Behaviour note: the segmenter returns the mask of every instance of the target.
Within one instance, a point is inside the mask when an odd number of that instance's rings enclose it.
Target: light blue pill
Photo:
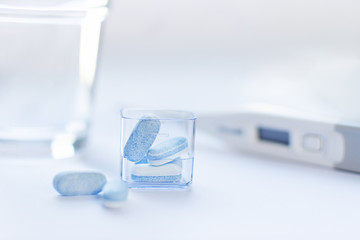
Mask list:
[[[179,182],[181,178],[181,174],[177,174],[179,175],[163,176],[141,176],[133,175],[131,176],[133,181],[137,182],[154,183],[174,183]]]
[[[102,197],[104,206],[111,208],[114,208],[122,206],[125,201],[126,201],[128,193],[128,185],[124,182],[120,180],[111,180],[113,181],[108,181],[105,185],[102,192]]]
[[[148,163],[147,157],[146,155],[143,159],[138,162],[135,163],[137,164],[144,164]]]
[[[53,181],[53,185],[56,191],[62,195],[67,196],[91,195],[95,195],[99,193],[102,189],[106,181],[106,177],[102,173],[93,171],[81,172],[69,171],[59,173],[54,177]]]
[[[164,142],[158,144],[154,146],[150,149],[149,150],[147,154],[148,161],[151,165],[156,166],[164,165],[165,164],[170,162],[174,160],[184,153],[187,149],[188,147],[188,143],[186,138],[184,137],[177,137],[168,140]]]
[[[129,160],[135,162],[139,162],[145,157],[147,152],[154,142],[159,132],[160,126],[160,120],[155,118],[154,116],[143,116],[138,122],[126,143],[124,150],[124,157]]]
[[[152,166],[148,164],[138,164],[134,166],[131,176],[132,180],[136,181],[137,182],[168,183],[177,182],[181,180],[182,174],[182,166],[176,162],[172,163],[170,163],[160,166]]]

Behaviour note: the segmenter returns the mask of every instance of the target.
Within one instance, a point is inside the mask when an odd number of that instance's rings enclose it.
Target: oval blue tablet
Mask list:
[[[147,152],[154,142],[159,132],[160,126],[160,120],[152,116],[143,116],[138,122],[131,134],[125,145],[124,150],[124,157],[128,160],[135,162],[139,162],[145,157]]]
[[[168,183],[177,182],[181,180],[182,174],[182,166],[176,163],[169,163],[161,166],[153,166],[146,164],[138,164],[134,166],[131,176],[132,180],[138,182],[164,183]]]
[[[147,157],[146,155],[143,159],[138,162],[135,163],[137,164],[144,164],[148,163]]]
[[[148,151],[147,156],[149,164],[150,164],[154,166],[159,166],[170,162],[177,158],[187,150],[188,146],[188,142],[186,138],[184,137],[177,137],[168,140],[164,142],[158,144],[153,147]]]
[[[104,206],[111,208],[114,208],[121,207],[126,200],[127,200],[128,190],[128,185],[124,182],[120,180],[111,180],[113,181],[108,181],[105,185],[103,189],[102,196]]]
[[[68,171],[59,173],[54,177],[53,181],[53,185],[56,191],[62,195],[67,196],[91,195],[95,195],[99,193],[102,189],[106,181],[106,177],[102,173],[98,172],[89,171],[87,172],[83,172]]]

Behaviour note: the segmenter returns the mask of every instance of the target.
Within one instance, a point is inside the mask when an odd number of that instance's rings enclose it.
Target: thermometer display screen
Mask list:
[[[290,143],[290,139],[289,135],[290,135],[288,131],[270,128],[260,127],[258,129],[258,138],[263,141],[271,142],[284,145],[289,145]]]

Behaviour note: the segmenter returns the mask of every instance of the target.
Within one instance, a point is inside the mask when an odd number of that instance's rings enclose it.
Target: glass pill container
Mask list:
[[[196,118],[193,113],[185,111],[167,110],[131,109],[123,109],[121,112],[121,178],[132,188],[186,188],[192,183],[194,154],[195,126]]]

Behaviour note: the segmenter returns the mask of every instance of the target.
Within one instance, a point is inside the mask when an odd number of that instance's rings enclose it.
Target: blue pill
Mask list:
[[[148,163],[148,161],[146,155],[143,159],[138,162],[135,163],[137,164],[144,164]]]
[[[102,194],[103,205],[109,208],[114,208],[121,207],[127,199],[128,191],[128,185],[124,182],[120,180],[113,180],[107,182],[103,189]]]
[[[138,122],[126,143],[124,150],[124,157],[129,160],[135,162],[139,162],[145,157],[147,152],[154,142],[159,132],[160,126],[160,120],[152,116],[143,116]]]
[[[53,185],[56,191],[60,194],[66,196],[94,195],[98,194],[102,189],[106,181],[106,177],[102,173],[93,171],[83,172],[67,171],[59,173],[54,177],[53,181]]]
[[[181,180],[182,174],[182,167],[180,164],[173,162],[175,163],[170,163],[160,166],[152,166],[148,164],[139,164],[135,165],[132,171],[131,177],[133,181],[139,182],[156,183],[168,183],[177,182]]]
[[[159,166],[170,162],[177,158],[185,152],[187,151],[188,145],[187,139],[184,137],[177,137],[158,144],[150,149],[149,150],[147,154],[148,161],[151,165],[155,166]]]

